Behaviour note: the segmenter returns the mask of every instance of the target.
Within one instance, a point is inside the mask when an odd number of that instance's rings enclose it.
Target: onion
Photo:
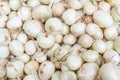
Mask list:
[[[62,15],[62,17],[66,24],[71,25],[77,21],[78,20],[78,16],[76,11],[73,9],[68,9],[65,11],[64,12]]]
[[[98,61],[96,60],[100,57],[99,56],[98,52],[97,52],[93,50],[88,50],[86,51],[82,54],[82,56],[83,60],[87,62],[93,62]]]
[[[25,73],[27,74],[31,74],[37,72],[37,71],[39,67],[39,63],[35,61],[30,61],[26,63],[24,69]]]
[[[120,78],[119,74],[120,76],[120,67],[117,66],[117,65],[110,63],[105,63],[107,64],[103,64],[99,71],[98,79],[105,80],[119,80]],[[109,75],[108,76],[108,74],[109,74]]]
[[[19,56],[23,54],[24,52],[24,47],[22,43],[17,40],[12,40],[9,44],[9,48],[12,54],[16,56]],[[17,48],[16,46],[17,44]]]
[[[8,57],[10,53],[8,46],[0,46],[0,59],[3,59]]]
[[[55,67],[53,63],[49,61],[46,61],[42,63],[39,68],[39,76],[40,80],[47,80],[51,78],[54,73],[55,69]]]
[[[43,33],[44,34],[39,34],[37,38],[37,42],[41,48],[47,48],[45,49],[50,48],[55,44],[55,39],[53,35],[49,34],[48,35]]]
[[[113,23],[113,20],[110,14],[109,13],[102,10],[98,10],[100,11],[96,11],[93,15],[93,18],[94,22],[100,26],[102,28],[106,28],[110,27]],[[109,20],[109,21],[108,22],[108,20]]]
[[[9,62],[6,67],[7,75],[8,78],[19,78],[23,76],[24,63],[20,60],[14,60],[16,61]]]
[[[71,70],[75,70],[79,69],[83,62],[81,57],[76,55],[69,55],[66,60],[66,64]]]
[[[25,32],[26,33],[31,36],[33,37],[37,37],[38,36],[41,31],[42,33],[42,27],[39,21],[35,20],[30,20],[26,21],[23,25],[23,29]]]
[[[99,66],[97,64],[93,63],[86,63],[82,65],[80,69],[79,69],[77,73],[78,77],[79,80],[95,80],[97,78],[97,74],[99,69]]]

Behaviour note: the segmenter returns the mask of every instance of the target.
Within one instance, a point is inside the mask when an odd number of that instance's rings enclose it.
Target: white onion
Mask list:
[[[10,19],[9,19],[7,23],[7,28],[11,30],[16,30],[22,27],[22,22],[20,18],[18,17],[14,17]]]
[[[19,33],[17,36],[17,40],[24,44],[28,41],[28,36],[23,32]]]
[[[89,50],[85,51],[83,54],[82,52],[82,57],[84,61],[89,62],[93,62],[97,61],[97,60],[99,57],[99,53],[93,50]]]
[[[50,79],[50,77],[54,74],[55,68],[54,64],[53,63],[49,61],[46,61],[42,63],[39,68],[39,72],[38,70],[40,80],[46,80]]]
[[[79,69],[77,73],[78,77],[79,80],[95,80],[97,77],[98,72],[99,68],[99,66],[95,63],[86,63],[82,65],[80,69]]]
[[[78,42],[82,47],[87,48],[91,47],[91,46],[93,43],[93,38],[87,34],[83,34],[80,38],[79,36]]]
[[[48,18],[52,17],[52,9],[47,6],[43,5],[38,6],[34,7],[32,13],[32,17],[35,19],[39,19],[43,21],[47,20]]]
[[[61,20],[60,20],[57,18],[50,18],[46,21],[45,25],[45,29],[47,33],[50,33],[60,31],[62,30],[62,24]]]
[[[78,37],[79,36],[85,33],[86,24],[84,23],[76,23],[72,25],[70,29],[70,30],[73,35]]]
[[[37,37],[40,32],[42,32],[42,27],[39,21],[37,20],[30,20],[26,21],[23,25],[23,29],[25,32],[26,33],[31,36],[33,37]]]
[[[9,48],[12,54],[16,56],[19,56],[23,54],[24,52],[24,47],[22,43],[17,40],[12,40],[9,44]],[[16,46],[17,44],[17,48]]]
[[[25,43],[25,47],[23,48],[25,48],[25,52],[29,55],[31,55],[35,54],[36,50],[36,46],[34,41],[33,40],[29,40],[29,41]]]
[[[18,10],[19,9],[21,5],[20,0],[9,0],[9,5],[12,10]]]
[[[119,74],[120,76],[120,67],[114,64],[110,63],[105,63],[107,64],[103,64],[99,71],[98,79],[105,80],[119,80],[120,78]],[[109,75],[108,76],[108,74],[109,74]]]
[[[27,7],[21,7],[18,11],[18,13],[17,13],[19,17],[20,17],[22,21],[26,21],[31,19],[31,9],[30,9]]]
[[[49,34],[39,34],[37,38],[37,42],[41,48],[50,48],[54,45],[55,41],[55,39],[53,35]]]
[[[97,24],[93,23],[89,23],[86,27],[86,32],[90,35],[94,37],[96,39],[102,39],[103,37],[103,32],[102,31]]]
[[[112,50],[107,50],[103,55],[103,57],[106,63],[111,62],[115,64],[119,64],[120,62],[120,57],[118,53],[116,51]]]
[[[110,27],[113,23],[113,20],[110,14],[109,13],[102,10],[100,10],[96,11],[93,15],[93,18],[94,22],[100,26],[102,28],[106,28]]]
[[[47,60],[47,55],[45,53],[41,52],[42,53],[38,52],[36,53],[35,53],[34,57],[37,62],[41,63]]]
[[[14,60],[16,61],[9,62],[6,67],[7,75],[8,78],[19,78],[23,76],[24,63],[20,60]]]
[[[10,11],[10,7],[8,3],[9,2],[1,2],[0,6],[1,6],[0,10],[0,14],[8,15],[9,14],[11,10]]]
[[[39,63],[36,61],[30,61],[26,63],[24,68],[24,72],[27,74],[31,74],[37,72],[37,71],[39,67]]]
[[[76,55],[69,55],[66,60],[66,64],[71,70],[75,70],[79,69],[83,62],[81,57]]]
[[[69,25],[71,25],[77,21],[78,20],[78,16],[76,11],[73,9],[68,9],[65,11],[64,12],[62,15],[62,17],[65,23]]]
[[[75,36],[71,34],[67,34],[69,35],[65,35],[63,39],[63,42],[68,45],[73,45],[76,41],[77,40]]]
[[[93,49],[98,52],[102,54],[104,53],[107,47],[106,43],[102,40],[95,40],[95,41],[92,46]]]
[[[118,37],[118,35],[117,28],[113,27],[109,27],[111,28],[106,28],[104,31],[104,35],[107,40],[113,40]]]
[[[10,53],[8,46],[0,46],[0,59],[3,59],[8,57]]]
[[[62,15],[62,14],[65,10],[64,4],[62,3],[54,3],[52,7],[52,11],[53,15],[57,17]]]

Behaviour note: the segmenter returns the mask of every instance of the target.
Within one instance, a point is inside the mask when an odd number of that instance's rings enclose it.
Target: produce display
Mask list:
[[[120,80],[120,0],[0,0],[0,80]]]

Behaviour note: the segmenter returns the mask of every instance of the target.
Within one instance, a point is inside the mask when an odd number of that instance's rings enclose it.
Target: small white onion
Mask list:
[[[42,63],[39,68],[39,72],[38,70],[40,80],[49,80],[51,78],[55,71],[55,67],[53,63],[49,61],[46,61]]]
[[[8,3],[9,2],[3,2],[5,1],[1,2],[0,7],[0,14],[8,15],[9,14],[11,10],[10,11],[10,7]]]
[[[41,19],[39,20],[44,21],[51,17],[52,17],[52,9],[47,6],[43,5],[38,6],[34,7],[32,13],[32,17],[35,19]],[[33,1],[34,0],[32,0],[32,1]]]
[[[46,21],[45,25],[45,29],[47,33],[51,33],[61,31],[62,29],[62,23],[60,19],[56,18],[50,18]]]
[[[118,53],[116,51],[112,50],[107,50],[103,55],[103,57],[106,63],[111,62],[115,64],[119,64],[120,62],[120,57]]]
[[[16,40],[12,40],[9,44],[9,48],[12,54],[16,56],[19,56],[23,54],[24,52],[24,47],[22,43],[20,41]],[[17,44],[17,48],[16,46]]]
[[[24,44],[28,41],[28,36],[23,32],[22,32],[18,34],[17,39],[19,41]]]
[[[106,28],[110,27],[113,23],[113,20],[110,14],[109,13],[102,10],[100,10],[96,11],[93,15],[93,18],[94,22],[100,26],[102,28]]]
[[[89,50],[85,51],[83,54],[82,52],[82,57],[84,61],[89,62],[93,62],[97,61],[97,60],[99,57],[99,53],[93,50]]]
[[[87,48],[91,47],[93,43],[93,38],[87,34],[83,34],[80,38],[79,36],[78,42],[82,47]]]
[[[85,33],[86,24],[84,23],[77,23],[73,24],[70,28],[70,30],[73,35],[78,37],[79,36]]]
[[[120,78],[119,74],[120,76],[120,67],[114,64],[110,63],[105,63],[107,64],[103,64],[99,71],[98,79],[105,80],[119,80]],[[109,75],[108,76],[108,74],[109,74]]]
[[[84,5],[83,10],[85,14],[89,15],[93,15],[93,13],[97,10],[96,6],[91,3],[91,1],[87,0],[85,4]]]
[[[6,67],[7,75],[8,78],[19,78],[23,76],[24,63],[20,60],[14,60],[16,61],[9,62]]]
[[[52,12],[54,16],[58,17],[62,15],[62,14],[65,10],[64,4],[59,2],[60,3],[54,3],[52,7]]]
[[[25,43],[25,51],[28,55],[32,55],[35,54],[36,50],[36,46],[34,41],[33,40],[29,40],[29,41]]]
[[[76,55],[69,55],[66,60],[66,64],[71,70],[75,70],[79,69],[83,62],[81,57]]]
[[[98,52],[102,54],[104,53],[107,48],[107,47],[106,43],[102,40],[95,40],[95,41],[92,46],[93,49]]]
[[[3,59],[8,57],[10,53],[8,46],[0,46],[0,59]]]
[[[69,35],[65,35],[63,39],[63,42],[68,45],[73,45],[76,41],[77,40],[75,36],[71,34],[67,34]]]
[[[19,17],[20,17],[22,21],[26,21],[31,19],[31,9],[27,7],[21,7],[18,11],[18,13],[17,13]]]
[[[98,5],[99,9],[100,9],[107,12],[110,12],[110,4],[104,1],[102,1],[99,3],[99,7]]]
[[[95,63],[86,63],[82,65],[80,69],[79,69],[77,73],[78,77],[79,80],[94,80],[98,77],[97,76],[99,70],[99,66]]]
[[[46,34],[42,33],[44,34],[39,34],[37,38],[37,42],[41,48],[47,48],[45,49],[50,48],[55,44],[55,39],[53,35],[49,34]]]
[[[31,74],[37,72],[37,71],[39,67],[39,63],[36,61],[30,61],[26,63],[24,68],[24,72],[27,74]]]
[[[25,32],[26,33],[31,36],[33,37],[37,37],[40,32],[42,32],[42,27],[39,21],[37,20],[30,20],[26,21],[23,25],[23,29]]]
[[[21,4],[20,0],[9,0],[9,5],[12,10],[18,10],[20,8]]]
[[[104,31],[104,35],[107,40],[113,40],[118,37],[118,35],[117,28],[113,27],[109,27],[111,28],[106,28]]]
[[[9,19],[7,23],[7,28],[11,30],[16,30],[22,27],[22,22],[20,18],[18,17],[14,17],[10,19]]]
[[[102,39],[103,37],[103,32],[102,31],[97,24],[93,23],[89,23],[86,27],[86,32],[90,35],[94,37],[96,39]]]
[[[35,53],[34,57],[37,62],[41,63],[47,60],[47,55],[45,53],[41,52],[42,53],[36,52],[38,53]]]
[[[65,23],[69,25],[72,25],[73,24],[79,19],[77,13],[74,9],[68,9],[65,11],[64,12],[62,15],[62,17]]]

